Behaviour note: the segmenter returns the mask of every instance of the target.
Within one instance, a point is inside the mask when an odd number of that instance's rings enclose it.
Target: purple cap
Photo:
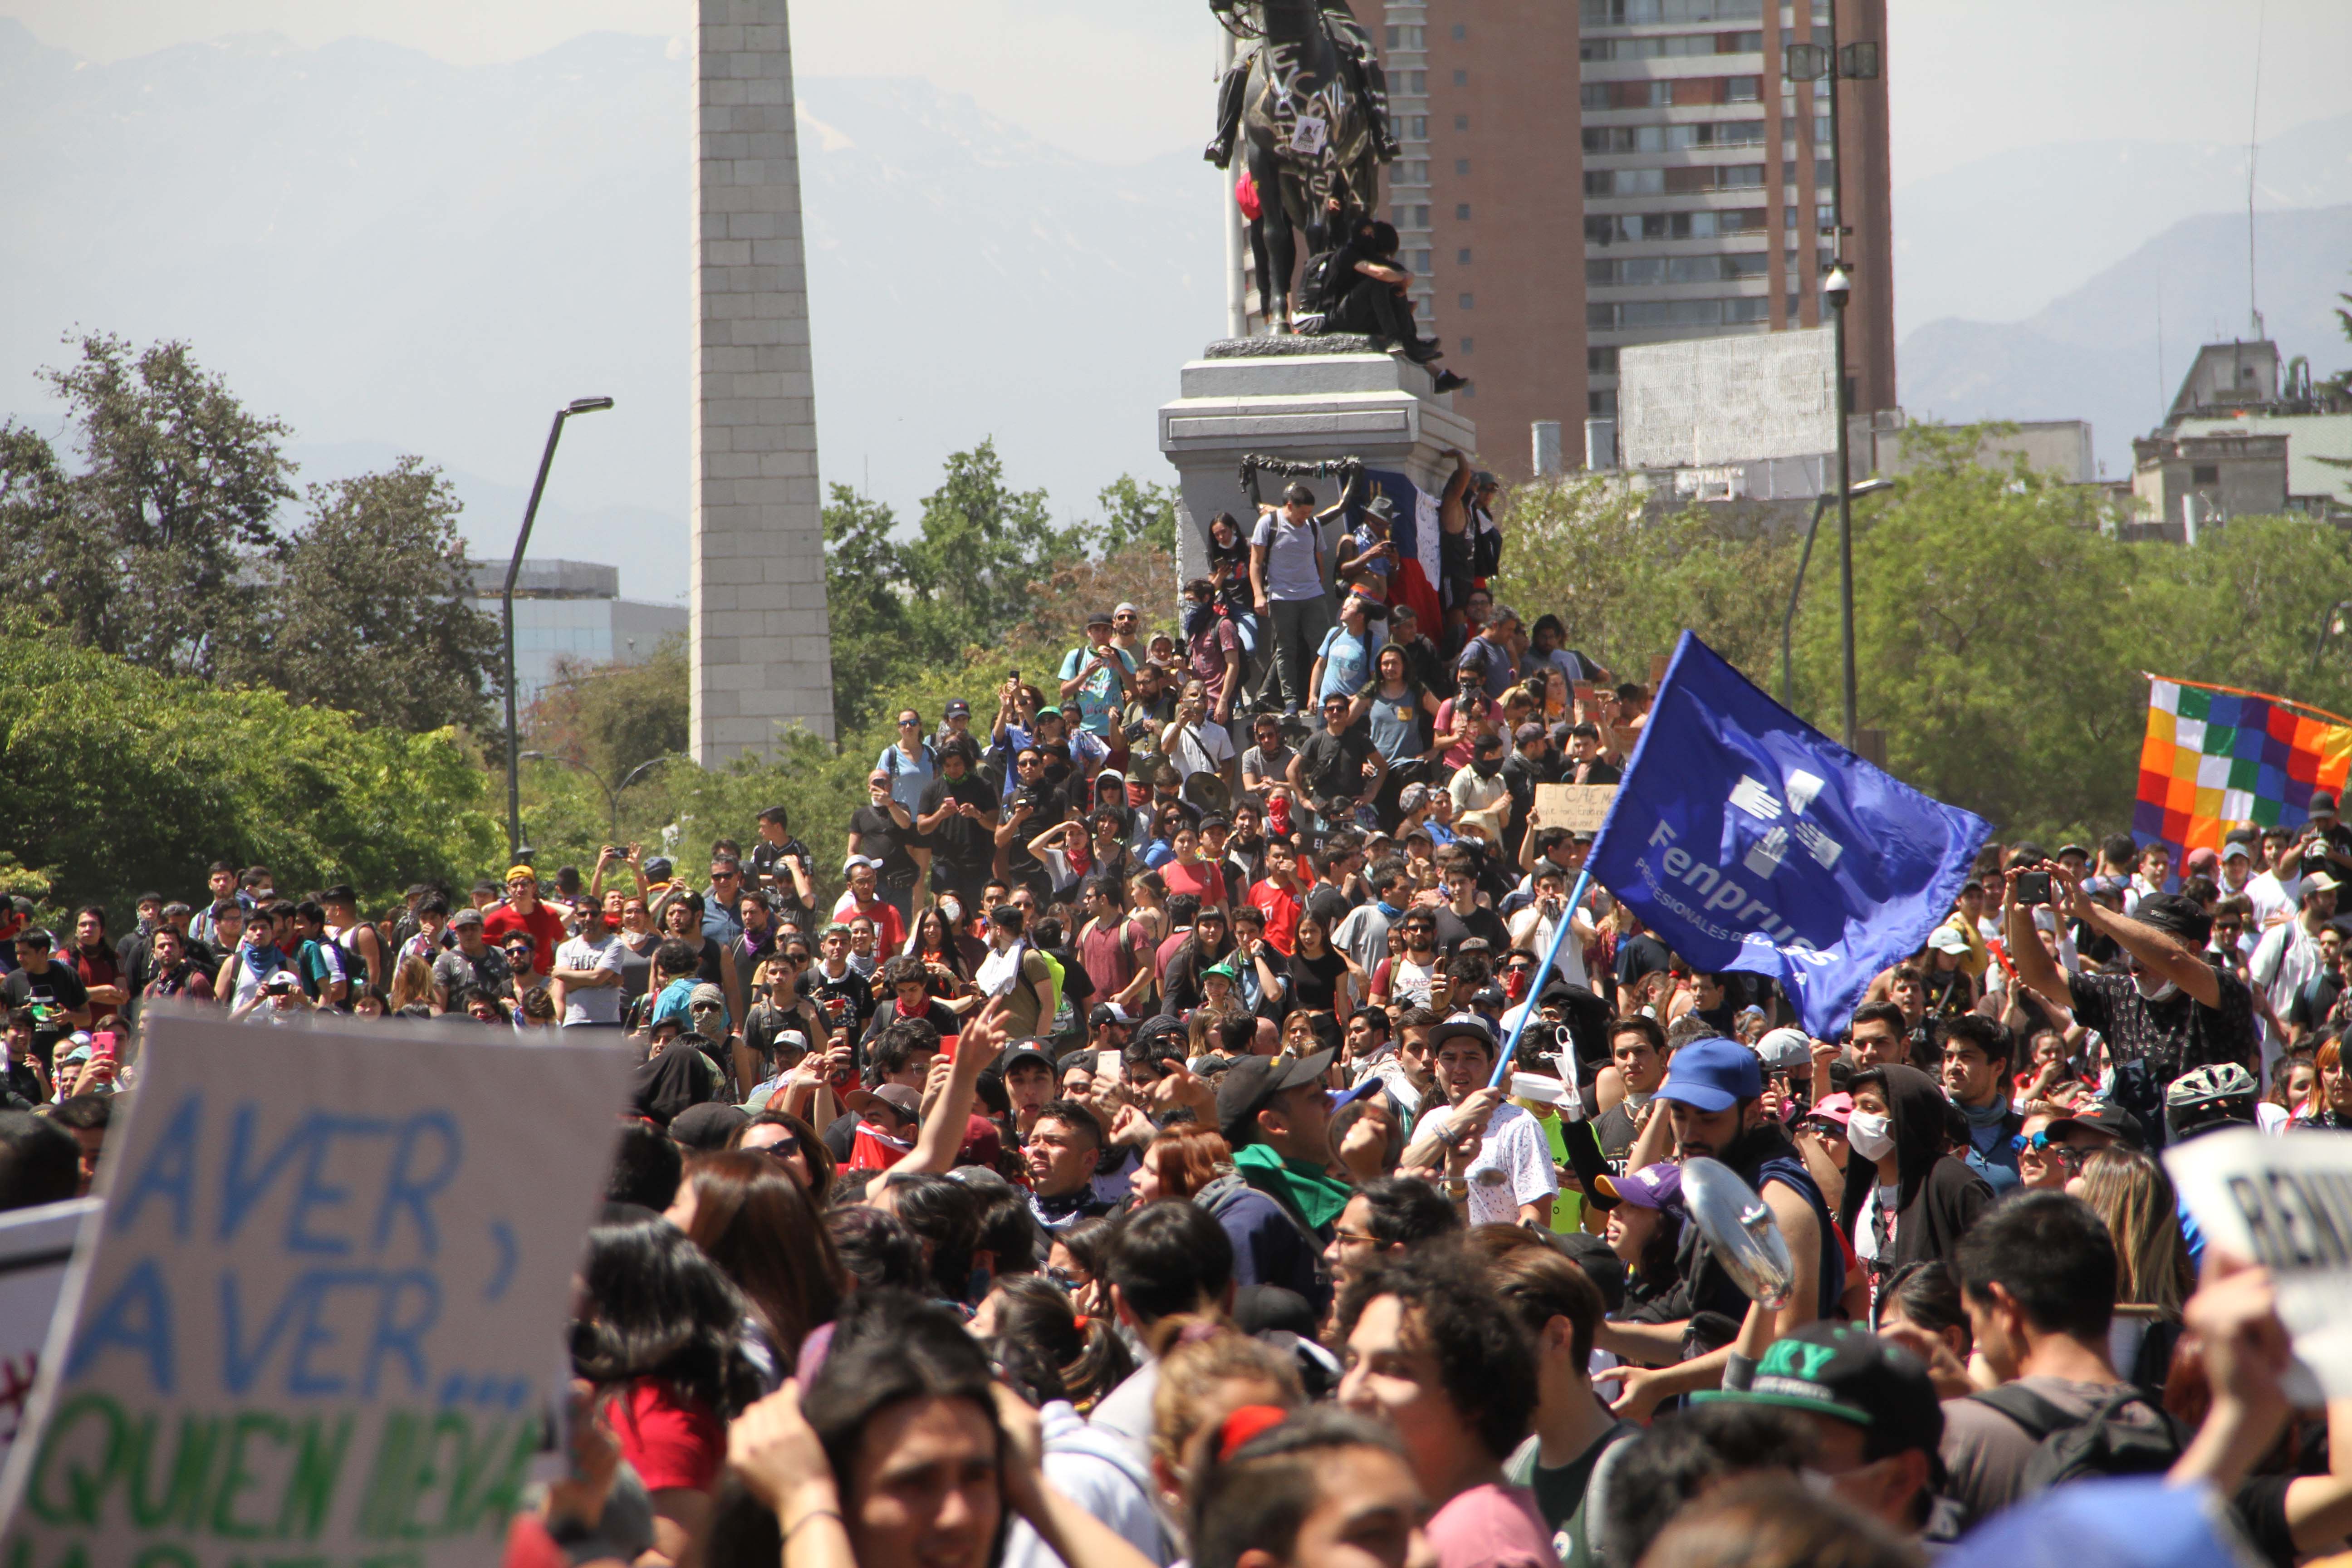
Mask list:
[[[1604,1194],[1636,1206],[1653,1210],[1680,1206],[1680,1168],[1675,1163],[1660,1163],[1626,1174],[1599,1177],[1597,1183]]]

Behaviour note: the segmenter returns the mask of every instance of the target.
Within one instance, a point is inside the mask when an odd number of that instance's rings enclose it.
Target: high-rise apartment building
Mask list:
[[[1559,419],[1572,466],[1584,417],[1614,416],[1618,350],[1637,343],[1824,324],[1819,281],[1829,256],[1832,181],[1843,180],[1843,252],[1856,275],[1848,317],[1848,395],[1857,413],[1895,406],[1884,0],[1836,0],[1836,39],[1881,45],[1879,78],[1840,84],[1838,147],[1832,147],[1827,84],[1783,81],[1783,46],[1829,41],[1832,0],[1389,0],[1380,33],[1403,154],[1388,167],[1384,202],[1402,236],[1422,322],[1445,341],[1448,364],[1476,380],[1461,406],[1477,422],[1485,459],[1513,476],[1528,472],[1529,422]]]
[[[1379,30],[1402,154],[1387,167],[1383,196],[1413,277],[1417,322],[1444,342],[1446,366],[1474,380],[1455,405],[1477,425],[1484,461],[1517,478],[1531,470],[1530,423],[1559,420],[1568,433],[1579,429],[1585,404],[1584,289],[1575,259],[1580,255],[1580,109],[1566,87],[1578,71],[1573,6],[1565,0],[1391,0]]]

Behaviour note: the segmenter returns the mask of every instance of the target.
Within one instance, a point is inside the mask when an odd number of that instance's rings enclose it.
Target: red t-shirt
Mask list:
[[[1132,921],[1123,920],[1108,927],[1090,921],[1081,932],[1078,942],[1080,962],[1094,984],[1098,1000],[1107,1002],[1128,986],[1150,956],[1143,929]]]
[[[634,1467],[648,1490],[656,1491],[670,1489],[709,1491],[715,1488],[726,1458],[725,1426],[701,1402],[678,1394],[663,1380],[643,1377],[630,1384],[622,1403],[608,1419],[624,1458]]]
[[[1265,912],[1266,940],[1286,957],[1295,950],[1295,934],[1302,905],[1300,898],[1284,890],[1268,879],[1251,887],[1246,902]]]
[[[563,939],[562,922],[543,900],[535,904],[531,914],[525,916],[509,903],[501,903],[485,911],[483,926],[487,942],[499,947],[507,934],[520,931],[533,938],[532,973],[543,980],[552,973],[555,951]]]
[[[1227,896],[1224,880],[1217,866],[1209,860],[1202,859],[1188,867],[1179,860],[1171,859],[1159,868],[1169,896],[1190,894],[1197,898],[1202,907],[1224,904]]]

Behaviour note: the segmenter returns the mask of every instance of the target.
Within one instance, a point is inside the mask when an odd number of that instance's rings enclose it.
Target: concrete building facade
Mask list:
[[[1586,392],[1583,280],[1571,260],[1579,253],[1582,220],[1580,110],[1565,88],[1578,71],[1575,12],[1564,0],[1451,0],[1436,7],[1415,0],[1385,4],[1376,36],[1383,50],[1402,155],[1386,167],[1383,202],[1401,238],[1421,330],[1444,342],[1444,366],[1472,379],[1472,385],[1452,395],[1456,405],[1489,433],[1484,462],[1514,479],[1526,479],[1535,467],[1530,426],[1541,420],[1580,429]]]
[[[833,737],[832,684],[790,41],[784,0],[698,0],[694,54],[691,430],[691,751],[706,767],[770,749],[794,725]]]
[[[2134,441],[2135,467],[2132,486],[2137,515],[2133,536],[2195,544],[2203,531],[2221,527],[2231,517],[2276,515],[2286,510],[2289,439],[2284,435],[2180,436],[2161,433]]]

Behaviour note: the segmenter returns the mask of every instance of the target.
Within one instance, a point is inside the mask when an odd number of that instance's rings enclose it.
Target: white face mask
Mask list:
[[[1850,1113],[1846,1130],[1847,1140],[1852,1149],[1865,1158],[1875,1161],[1893,1152],[1895,1146],[1890,1116],[1856,1110]]]
[[[2144,973],[2135,973],[2132,977],[2136,988],[2143,999],[2152,1002],[2160,1002],[2170,998],[2178,994],[2179,988],[2175,983],[2166,980],[2158,984],[2151,984],[2153,977]]]

